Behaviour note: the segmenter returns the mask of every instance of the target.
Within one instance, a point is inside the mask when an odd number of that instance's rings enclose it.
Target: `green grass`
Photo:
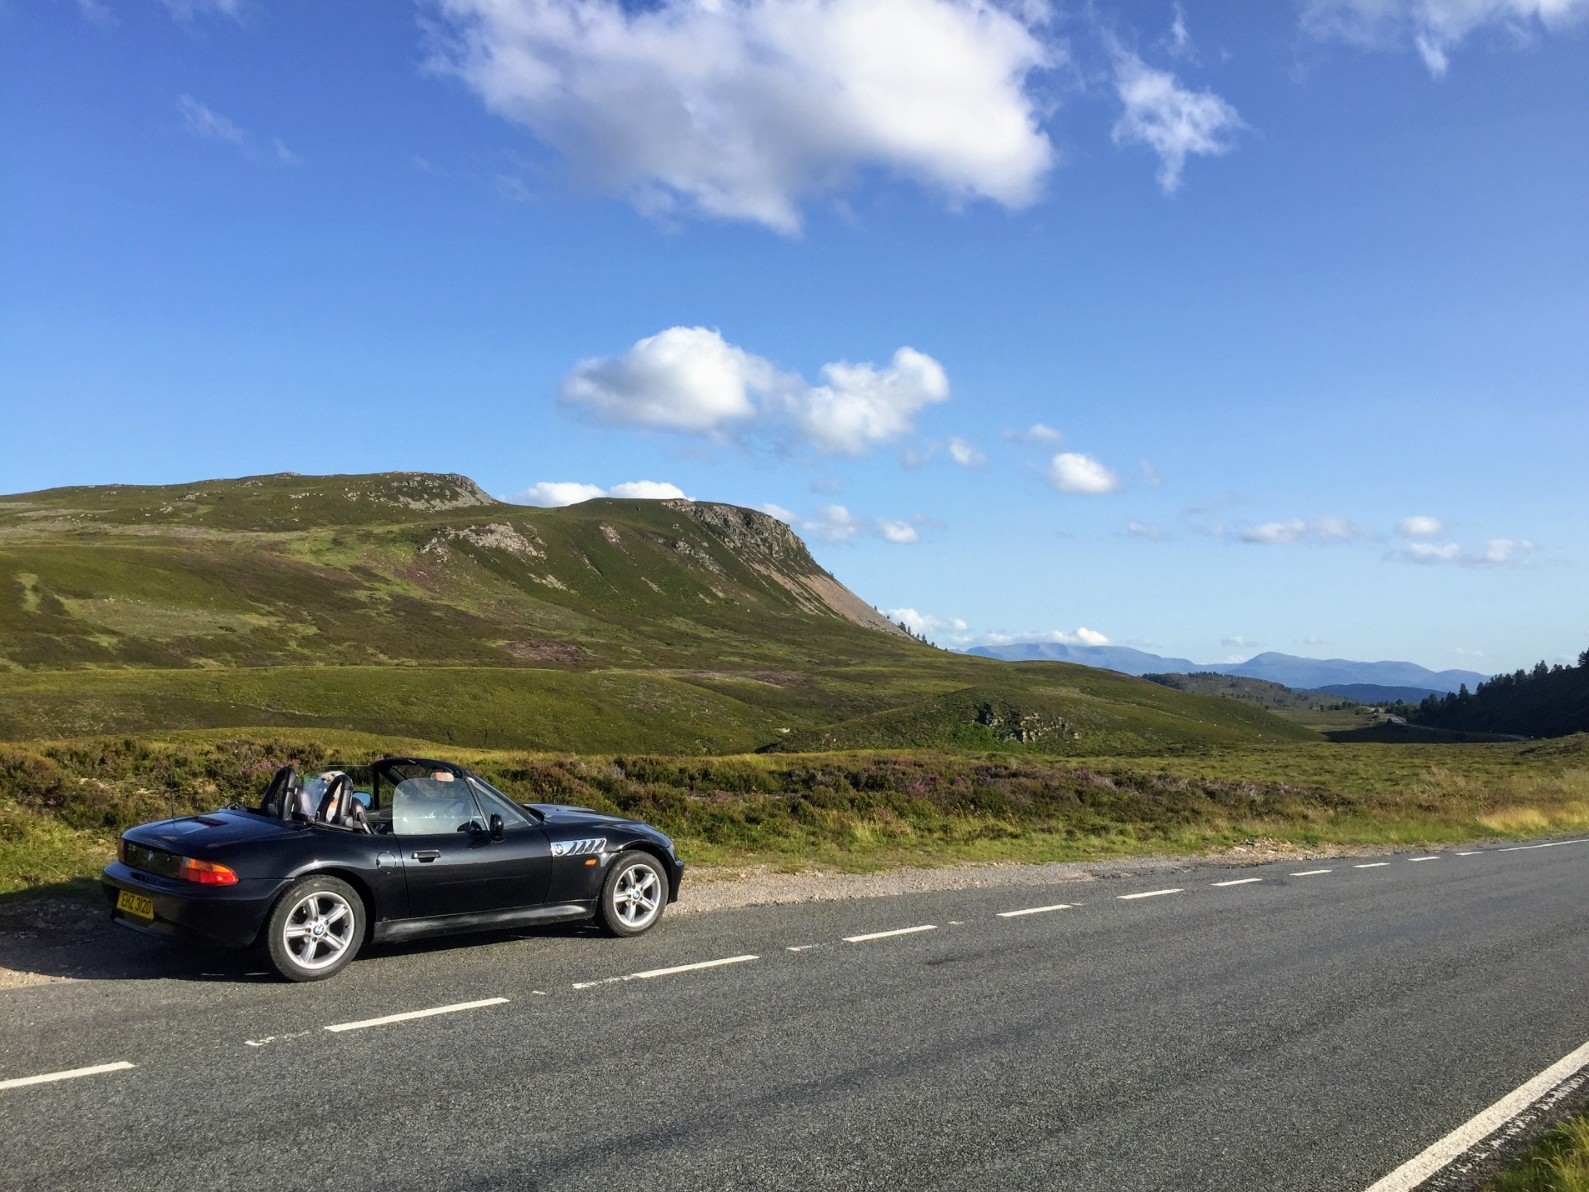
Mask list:
[[[718,757],[629,754],[592,756],[448,747],[437,742],[342,733],[254,735],[212,732],[175,735],[163,741],[107,737],[0,746],[0,892],[93,873],[121,829],[146,819],[210,810],[234,799],[252,802],[273,768],[289,760],[307,769],[399,750],[462,760],[523,800],[569,802],[648,820],[674,836],[691,863],[837,867],[850,870],[959,861],[1087,860],[1150,853],[1193,853],[1262,838],[1304,847],[1406,845],[1515,837],[1589,829],[1589,737],[1537,745],[1387,748],[1310,745],[1145,757],[1080,759],[963,752],[764,754]]]
[[[1486,1188],[1486,1192],[1589,1192],[1589,1114],[1570,1120],[1552,1129]]]

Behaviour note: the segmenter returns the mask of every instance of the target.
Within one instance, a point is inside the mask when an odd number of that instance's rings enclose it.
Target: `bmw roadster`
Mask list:
[[[290,765],[276,772],[258,805],[144,824],[126,831],[101,879],[116,922],[141,930],[239,948],[259,946],[282,977],[298,982],[328,978],[352,960],[364,943],[593,918],[610,934],[633,937],[651,928],[678,894],[684,868],[670,839],[646,824],[571,806],[517,803],[464,767],[427,759],[385,758],[370,766],[331,770],[302,780]]]

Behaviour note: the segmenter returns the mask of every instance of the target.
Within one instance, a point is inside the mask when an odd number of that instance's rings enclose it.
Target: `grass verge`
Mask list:
[[[1485,1192],[1589,1192],[1589,1113],[1558,1125],[1542,1137],[1490,1184]]]
[[[214,809],[234,800],[252,803],[275,766],[290,761],[308,770],[396,751],[460,760],[524,801],[569,802],[646,820],[672,835],[693,864],[828,866],[851,871],[972,861],[1038,862],[1216,850],[1259,838],[1304,849],[1421,845],[1589,830],[1589,736],[1537,743],[1455,746],[1311,745],[1125,758],[1041,758],[933,752],[752,755],[710,758],[649,755],[579,756],[461,749],[354,733],[255,735],[215,730],[152,740],[117,737],[0,745],[0,892],[30,889],[92,874],[109,858],[117,834],[134,823]]]

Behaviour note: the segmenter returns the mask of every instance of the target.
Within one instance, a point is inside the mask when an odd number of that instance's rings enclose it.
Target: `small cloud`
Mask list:
[[[1241,649],[1248,650],[1256,648],[1259,643],[1238,635],[1221,638],[1221,647],[1233,649]]]
[[[1001,435],[1006,441],[1053,445],[1063,442],[1065,437],[1061,431],[1040,423],[1035,423],[1023,431],[1005,430]]]
[[[864,529],[864,521],[850,513],[846,506],[834,504],[820,507],[816,518],[799,522],[797,528],[807,534],[829,542],[845,542],[851,540]]]
[[[1440,535],[1445,527],[1439,518],[1423,515],[1414,515],[1403,519],[1398,523],[1397,532],[1404,537],[1430,537]]]
[[[1157,179],[1164,194],[1173,194],[1179,187],[1188,156],[1219,156],[1230,151],[1234,134],[1245,126],[1234,107],[1210,91],[1195,92],[1183,87],[1172,73],[1155,69],[1117,43],[1112,45],[1115,88],[1124,109],[1112,132],[1116,145],[1139,144],[1149,147],[1160,157]]]
[[[513,176],[497,173],[494,177],[494,186],[498,197],[508,202],[517,203],[526,203],[532,200],[533,194],[522,180]]]
[[[243,4],[242,0],[164,0],[164,4],[171,16],[179,22],[187,23],[202,15],[221,15],[236,20],[240,20]]]
[[[842,491],[843,487],[842,478],[836,475],[818,476],[812,480],[808,486],[811,492],[819,494],[832,494]]]
[[[1163,485],[1163,476],[1152,462],[1144,457],[1139,461],[1141,472],[1146,483],[1155,486]]]
[[[1426,565],[1449,564],[1479,568],[1521,564],[1527,561],[1535,549],[1535,544],[1528,539],[1494,538],[1488,541],[1482,549],[1469,551],[1454,542],[1438,543],[1414,541],[1391,553],[1388,558]]]
[[[616,484],[609,490],[593,484],[577,482],[540,482],[521,492],[516,499],[525,504],[546,507],[563,507],[602,497],[626,499],[690,499],[676,486],[670,483],[641,480]]]
[[[1276,545],[1305,541],[1325,544],[1359,540],[1372,537],[1370,533],[1343,517],[1328,515],[1307,520],[1299,518],[1264,523],[1238,531],[1236,535],[1240,541],[1253,544]]]
[[[520,493],[517,498],[522,503],[545,507],[563,507],[606,496],[605,490],[595,485],[576,482],[539,482]]]
[[[845,505],[831,504],[822,506],[814,517],[803,517],[794,511],[771,503],[758,506],[762,511],[785,522],[803,536],[834,543],[845,543],[860,537],[874,537],[893,544],[911,544],[920,540],[919,524],[930,524],[927,519],[917,518],[912,521],[883,518],[868,518],[851,513]]]
[[[1589,19],[1589,4],[1582,0],[1306,0],[1302,22],[1304,30],[1318,40],[1342,42],[1369,50],[1415,50],[1433,78],[1442,78],[1450,69],[1450,54],[1473,34],[1489,29],[1515,45],[1528,45],[1544,32],[1558,32]]]
[[[1049,642],[1058,644],[1090,646],[1105,646],[1110,644],[1110,639],[1102,633],[1083,626],[1073,631],[1057,630],[1017,633],[994,632],[981,635],[978,644],[993,645],[1005,645],[1020,642]]]
[[[176,105],[182,116],[185,130],[190,134],[200,139],[230,143],[241,147],[247,143],[247,134],[231,120],[215,111],[185,92],[177,98]]]
[[[1184,11],[1180,3],[1174,3],[1173,8],[1173,18],[1170,33],[1169,53],[1179,58],[1195,58],[1196,50],[1185,19]]]
[[[757,507],[760,511],[792,526],[798,521],[798,516],[791,510],[777,504],[768,502]]]
[[[1155,542],[1164,540],[1165,534],[1162,528],[1154,524],[1139,522],[1134,520],[1127,523],[1126,531],[1129,535],[1146,539]]]
[[[280,138],[273,138],[273,151],[277,163],[284,166],[296,166],[302,164],[302,159],[290,150]]]
[[[117,24],[117,18],[109,5],[100,0],[77,0],[78,7],[81,15],[91,23],[107,27]]]
[[[672,431],[723,441],[736,431],[759,428],[775,439],[797,439],[824,454],[862,455],[879,445],[904,438],[914,431],[914,416],[928,405],[948,400],[951,392],[946,372],[935,359],[906,346],[898,349],[887,366],[843,361],[826,364],[819,370],[822,383],[814,386],[725,340],[715,328],[676,326],[640,340],[620,356],[588,359],[578,364],[561,386],[562,403],[609,424]]]
[[[1118,492],[1123,486],[1118,477],[1095,458],[1079,453],[1061,453],[1053,457],[1046,475],[1049,484],[1060,492],[1094,495]]]
[[[409,162],[417,171],[439,178],[446,178],[448,174],[423,155],[412,155]]]
[[[886,541],[897,544],[908,544],[918,542],[920,537],[918,530],[908,522],[894,520],[880,519],[877,524],[879,532]]]
[[[689,499],[679,487],[670,483],[645,480],[617,483],[606,494],[612,498],[653,500],[662,499]]]
[[[963,640],[968,630],[967,622],[959,618],[942,618],[907,607],[887,610],[885,615],[891,620],[906,627],[916,634],[931,639],[938,635],[948,635],[949,640]]]
[[[955,463],[963,467],[974,468],[983,466],[987,461],[987,455],[970,441],[957,437],[951,437],[948,443],[949,454]]]

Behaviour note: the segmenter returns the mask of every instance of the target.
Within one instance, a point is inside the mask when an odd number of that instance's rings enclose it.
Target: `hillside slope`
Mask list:
[[[788,525],[749,509],[700,502],[599,500],[555,510],[498,503],[463,476],[398,473],[363,476],[264,476],[172,486],[67,488],[0,498],[0,672],[0,739],[180,728],[291,726],[394,732],[487,747],[732,752],[973,688],[990,689],[1017,715],[1057,716],[1087,727],[1072,735],[1005,743],[1047,751],[1129,748],[1276,738],[1290,730],[1130,680],[1063,664],[1007,665],[944,652],[910,639],[821,568]],[[910,746],[917,717],[892,728],[892,743]]]

